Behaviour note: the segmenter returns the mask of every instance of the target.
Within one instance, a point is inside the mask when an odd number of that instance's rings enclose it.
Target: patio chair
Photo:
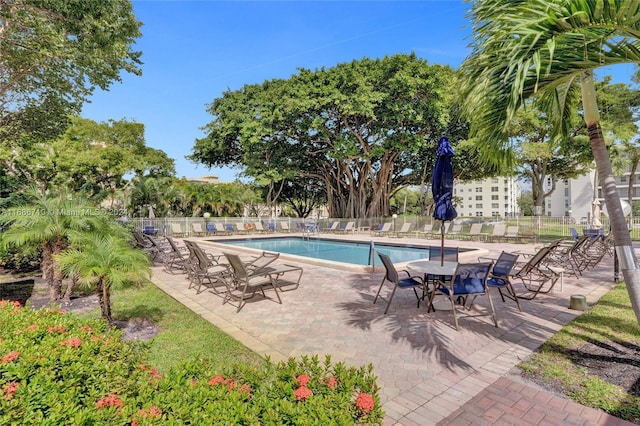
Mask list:
[[[431,224],[425,224],[422,229],[423,230],[417,231],[416,232],[416,237],[417,237],[421,236],[425,238],[429,237],[430,238],[431,237],[433,225]]]
[[[582,275],[582,269],[586,267],[585,257],[583,255],[583,248],[590,243],[589,236],[579,236],[577,240],[559,241],[551,247],[549,255],[545,259],[546,264],[562,268],[567,272],[577,277]]]
[[[518,242],[520,241],[519,228],[517,225],[510,225],[506,227],[506,230],[503,237],[505,241],[508,241],[513,240],[514,242]]]
[[[502,224],[495,224],[493,227],[493,232],[487,236],[487,241],[489,242],[493,242],[498,241],[504,239],[505,234],[506,230],[506,225]]]
[[[575,227],[570,227],[569,230],[574,240],[577,240],[580,236],[578,232]]]
[[[260,290],[264,297],[268,298],[263,290],[268,287],[273,289],[276,295],[278,303],[282,304],[278,290],[271,275],[258,272],[254,273],[247,269],[237,254],[224,253],[224,254],[232,269],[232,273],[224,277],[227,287],[227,292],[223,304],[233,300],[237,301],[238,304],[236,313],[240,311],[246,303],[246,300],[254,297],[257,291]]]
[[[412,224],[409,222],[405,222],[397,232],[394,233],[399,237],[403,235],[408,235],[411,231],[410,232],[411,226]]]
[[[174,223],[176,222],[172,223],[171,224],[171,233],[173,237],[182,237],[186,234],[185,233],[182,229],[181,225],[178,223]]]
[[[450,302],[456,331],[458,327],[456,300],[461,299],[462,301],[461,305],[464,309],[469,310],[473,307],[473,303],[478,296],[485,295],[488,297],[492,316],[495,327],[498,327],[495,311],[490,293],[487,290],[487,282],[493,263],[491,262],[475,263],[459,264],[455,275],[455,279],[449,282],[439,280],[438,283],[431,293],[429,305],[433,307],[433,300],[436,295],[444,295]],[[467,303],[469,297],[472,297],[471,302]]]
[[[266,233],[266,231],[264,227],[263,226],[262,222],[258,221],[256,222],[254,222],[254,228],[256,232],[261,233]]]
[[[461,223],[457,224],[453,223],[455,224],[452,224],[447,234],[453,238],[457,238],[461,236],[462,230],[462,225]]]
[[[208,287],[216,294],[220,294],[218,287],[227,285],[223,278],[230,272],[228,265],[221,264],[217,261],[220,256],[213,256],[203,251],[195,242],[186,240],[185,243],[190,255],[187,265],[187,273],[190,281],[189,288],[196,288],[196,294],[200,294],[203,286]]]
[[[482,240],[485,241],[487,240],[487,234],[483,233],[482,232],[483,224],[481,223],[473,223],[471,225],[469,233],[464,236],[465,240],[467,238],[472,241],[477,238],[478,241]]]
[[[413,276],[406,270],[397,271],[389,256],[378,252],[378,255],[382,262],[385,268],[385,275],[381,283],[373,302],[375,304],[379,296],[384,283],[387,281],[391,282],[394,286],[388,300],[384,313],[385,315],[387,313],[391,302],[398,288],[405,289],[411,289],[413,290],[417,300],[417,306],[419,309],[420,302],[428,292],[423,276]],[[419,288],[423,291],[422,295],[418,295],[417,289]]]
[[[193,235],[197,236],[201,236],[205,235],[205,232],[203,228],[202,229],[202,224],[198,222],[194,222],[190,225],[192,225],[192,231]]]
[[[458,262],[459,258],[459,247],[444,247],[444,253],[441,247],[431,246],[429,248],[429,260],[433,261]],[[442,276],[430,274],[426,274],[425,279],[428,290],[432,288],[436,285],[436,280],[443,280],[450,281],[452,277],[448,276]],[[431,309],[431,306],[428,308]]]
[[[266,267],[278,259],[280,253],[278,253],[263,251],[262,255],[256,258],[249,262],[244,263],[247,270],[252,273],[258,273],[262,269]]]
[[[217,230],[216,235],[229,235],[229,233],[226,229],[225,225],[221,223],[217,222],[213,224],[216,230]]]
[[[492,269],[491,269],[489,278],[487,281],[487,287],[490,289],[494,288],[497,289],[503,302],[505,302],[505,297],[515,301],[519,311],[522,312],[520,304],[510,279],[511,273],[516,264],[519,255],[502,251],[500,255],[495,262]],[[478,260],[481,261],[492,260],[487,258],[479,257]]]
[[[335,230],[337,231],[334,232],[345,233],[345,234],[348,232],[355,233],[355,222],[351,221],[347,222],[341,227]]]
[[[392,223],[390,222],[386,222],[388,223],[384,223],[380,224],[379,228],[371,231],[371,235],[374,236],[381,236],[388,235],[391,231]]]
[[[214,234],[214,235],[218,233],[219,232],[214,223],[207,223],[206,225],[207,235]]]
[[[527,262],[518,269],[512,276],[520,280],[525,288],[530,294],[526,296],[522,295],[516,296],[521,299],[532,300],[539,294],[544,294],[548,293],[552,290],[556,283],[562,276],[564,269],[552,266],[546,263],[551,252],[552,248],[548,246],[540,248],[534,255],[529,258]]]
[[[171,251],[165,256],[164,261],[164,268],[166,272],[172,274],[176,272],[182,273],[186,273],[188,265],[189,259],[189,253],[187,248],[182,246],[178,246],[175,242],[171,237],[165,237],[171,248]]]
[[[287,233],[291,232],[291,229],[288,222],[281,222],[279,223],[281,232],[285,232]]]
[[[339,221],[334,221],[327,227],[322,229],[323,232],[332,232],[336,230],[339,224]]]

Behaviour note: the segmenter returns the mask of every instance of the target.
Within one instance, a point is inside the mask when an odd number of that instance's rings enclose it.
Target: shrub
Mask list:
[[[40,248],[32,247],[28,249],[12,247],[11,246],[3,247],[0,244],[0,267],[10,270],[23,271],[21,272],[34,271],[40,267],[41,259],[41,252]]]
[[[0,424],[132,424],[278,424],[315,425],[380,424],[383,416],[378,396],[378,388],[371,367],[348,367],[341,363],[333,364],[327,355],[322,363],[316,356],[276,363],[267,360],[261,368],[241,363],[226,365],[223,372],[215,368],[206,360],[189,360],[163,374],[145,363],[146,345],[122,341],[122,331],[107,328],[103,321],[80,321],[75,315],[52,309],[34,311],[2,300],[0,309]]]

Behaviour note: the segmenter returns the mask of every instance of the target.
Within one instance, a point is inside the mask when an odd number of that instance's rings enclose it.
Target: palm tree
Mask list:
[[[34,245],[40,245],[42,249],[41,271],[48,284],[51,301],[56,301],[60,299],[62,294],[62,274],[53,257],[68,247],[70,235],[76,231],[96,229],[100,226],[101,211],[83,199],[76,197],[43,195],[33,188],[26,191],[29,198],[33,200],[30,205],[9,208],[0,215],[0,224],[7,228],[0,236],[3,245],[19,247],[26,247]]]
[[[585,120],[601,186],[603,191],[622,271],[637,319],[640,324],[640,271],[616,187],[611,165],[600,123],[592,71],[599,67],[625,63],[640,63],[640,2],[625,0],[598,1],[594,0],[480,0],[473,3],[470,14],[473,26],[472,52],[461,67],[463,95],[466,99],[466,108],[472,123],[472,137],[479,141],[478,149],[487,160],[496,159],[495,153],[501,151],[508,154],[508,137],[509,123],[523,102],[535,95],[541,97],[559,136],[567,135],[571,101],[581,94]],[[511,166],[512,156],[506,155],[499,160],[506,166]]]
[[[79,232],[72,234],[73,247],[54,256],[59,264],[62,272],[67,275],[77,275],[79,284],[89,287],[95,287],[98,295],[103,318],[110,324],[112,323],[110,289],[118,289],[130,284],[138,283],[150,278],[150,260],[143,251],[130,247],[128,232],[123,228],[105,221],[104,232]]]

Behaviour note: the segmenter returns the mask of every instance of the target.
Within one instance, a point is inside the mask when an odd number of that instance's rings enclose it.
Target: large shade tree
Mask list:
[[[47,140],[63,132],[67,125],[69,115],[80,112],[81,107],[96,87],[107,89],[112,82],[121,80],[121,71],[140,74],[141,53],[131,49],[140,34],[141,23],[134,17],[131,0],[103,0],[97,1],[75,0],[9,0],[0,2],[0,142],[14,144],[35,140]]]
[[[330,217],[372,217],[390,213],[389,197],[399,188],[411,183],[419,183],[411,169],[432,170],[414,159],[426,159],[420,154],[425,150],[435,152],[435,143],[449,120],[449,95],[452,91],[454,71],[447,67],[429,64],[413,55],[400,54],[380,59],[363,59],[316,71],[302,70],[287,80],[274,80],[259,84],[246,85],[240,90],[225,92],[221,98],[215,99],[208,109],[215,119],[205,126],[206,137],[196,141],[191,158],[208,166],[232,165],[241,166],[247,175],[271,180],[271,194],[278,194],[281,180],[305,177],[324,183]]]
[[[640,62],[640,2],[624,0],[595,1],[583,0],[486,0],[474,2],[470,14],[473,25],[472,53],[461,67],[464,73],[463,91],[472,123],[472,135],[479,139],[478,150],[489,160],[499,159],[508,165],[510,160],[508,138],[510,122],[524,101],[537,94],[541,97],[558,134],[568,135],[572,100],[580,95],[582,99],[582,110],[607,207],[615,243],[615,248],[635,313],[640,323],[640,273],[617,190],[600,122],[593,75],[593,70],[602,66]],[[499,151],[506,155],[495,155]]]

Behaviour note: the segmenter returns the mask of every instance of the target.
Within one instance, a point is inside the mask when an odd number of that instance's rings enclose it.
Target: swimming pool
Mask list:
[[[215,243],[225,244],[260,250],[276,252],[335,262],[339,262],[364,266],[371,265],[371,242],[364,242],[323,239],[307,239],[300,237],[276,237],[271,238],[216,240]],[[396,263],[429,258],[431,252],[436,250],[439,257],[440,247],[413,246],[409,245],[396,245],[376,243],[372,245],[375,251],[389,255],[392,261]],[[376,254],[375,264],[381,264]]]

